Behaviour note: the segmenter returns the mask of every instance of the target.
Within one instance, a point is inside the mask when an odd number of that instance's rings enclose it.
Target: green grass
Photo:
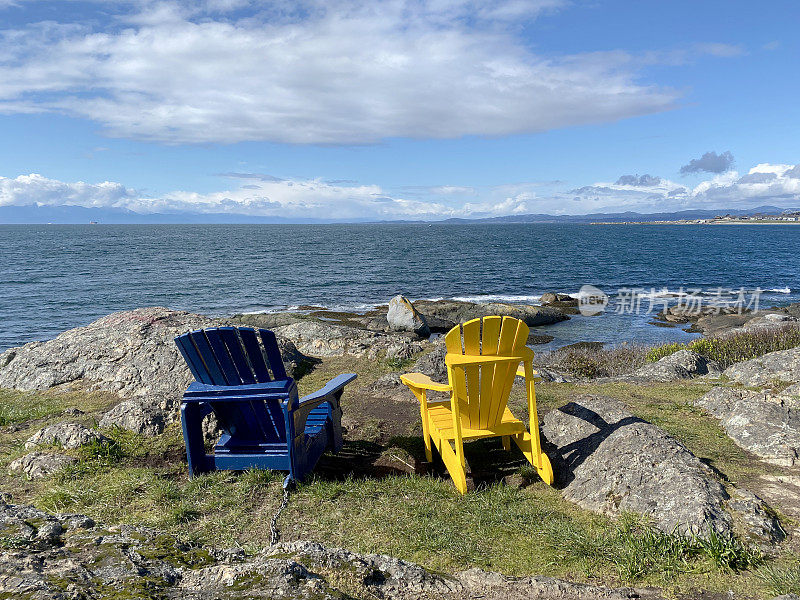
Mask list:
[[[109,394],[102,392],[87,393],[83,392],[74,392],[60,393],[56,391],[38,392],[26,392],[0,388],[0,426],[15,425],[29,421],[50,418],[61,414],[68,408],[80,408],[84,410],[92,410],[109,404]]]
[[[800,595],[800,562],[796,559],[794,562],[786,564],[769,564],[765,565],[755,573],[755,577],[760,583],[764,591],[771,596],[778,596],[788,594],[796,594]]]

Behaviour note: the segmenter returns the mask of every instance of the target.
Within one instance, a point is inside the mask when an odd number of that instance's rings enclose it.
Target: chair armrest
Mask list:
[[[296,406],[288,405],[285,409],[292,420],[294,424],[295,436],[304,432],[306,427],[306,422],[312,410],[325,402],[331,402],[330,409],[335,413],[338,411],[341,415],[341,410],[339,406],[338,399],[344,387],[356,378],[356,374],[342,374],[329,381],[323,388],[303,397]]]
[[[467,355],[447,354],[445,358],[446,364],[450,366],[461,366],[478,365],[496,363],[518,363],[524,361],[526,357],[520,356],[499,356]]]
[[[523,378],[526,376],[524,367],[519,367],[516,372],[516,376],[523,377]],[[534,382],[537,382],[542,381],[542,377],[539,375],[537,371],[533,370],[533,378]]]
[[[448,392],[452,389],[450,385],[435,382],[429,377],[421,373],[409,373],[400,376],[401,382],[409,387],[418,389],[444,392]]]
[[[349,383],[356,379],[357,375],[353,373],[339,375],[330,381],[322,388],[301,398],[299,406],[311,404],[318,404],[324,401],[344,388]]]

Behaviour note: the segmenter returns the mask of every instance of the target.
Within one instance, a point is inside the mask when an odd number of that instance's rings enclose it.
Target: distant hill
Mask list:
[[[530,214],[474,219],[447,219],[440,222],[447,223],[580,223],[603,222],[624,222],[629,221],[636,222],[685,220],[712,218],[717,215],[729,214],[734,215],[748,215],[756,213],[773,214],[779,214],[788,210],[772,206],[760,206],[746,209],[698,209],[673,212],[649,213],[644,214],[630,211],[613,213],[595,213],[584,215],[564,215]]]
[[[377,222],[364,219],[335,220],[329,219],[264,217],[241,214],[218,213],[206,214],[176,213],[164,213],[142,214],[125,209],[105,208],[88,208],[72,206],[0,206],[0,224],[87,224],[94,221],[103,224],[283,224],[295,223],[306,224]],[[639,222],[713,218],[719,214],[748,215],[756,213],[779,214],[788,210],[772,206],[760,206],[747,209],[735,209],[691,210],[644,214],[635,212],[599,213],[584,215],[564,215],[532,214],[470,219],[453,218],[437,221],[377,221],[381,223],[439,223],[450,224],[499,223],[577,223],[634,221]]]

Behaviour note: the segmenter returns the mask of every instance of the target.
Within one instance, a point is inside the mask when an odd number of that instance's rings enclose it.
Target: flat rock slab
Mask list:
[[[22,472],[30,479],[36,479],[43,478],[61,471],[67,467],[78,462],[74,457],[60,454],[37,452],[32,452],[16,459],[9,464],[9,470],[12,472]]]
[[[82,515],[53,515],[29,506],[0,503],[0,541],[5,549],[0,560],[0,594],[4,597],[34,597],[41,600],[106,597],[111,589],[117,598],[140,597],[143,589],[153,597],[169,599],[218,600],[268,599],[279,600],[362,598],[382,598],[388,600],[526,600],[530,598],[572,600],[658,598],[653,591],[630,588],[604,588],[545,577],[513,578],[475,568],[448,576],[431,572],[415,564],[385,555],[365,555],[304,541],[277,544],[250,558],[238,549],[223,550],[184,543],[178,538],[150,529],[127,526],[105,527]],[[347,589],[340,589],[336,582],[344,582]]]
[[[800,347],[774,352],[750,360],[734,364],[724,371],[724,375],[731,380],[750,387],[760,387],[773,386],[776,382],[795,383],[800,383]]]
[[[542,432],[552,447],[547,449],[564,496],[583,508],[612,516],[628,511],[650,517],[658,528],[666,532],[678,531],[703,533],[712,529],[721,533],[731,533],[732,519],[725,509],[728,494],[709,469],[680,442],[656,426],[631,414],[621,402],[609,397],[583,395],[564,406],[547,414],[543,419]]]
[[[560,310],[553,307],[502,303],[498,302],[490,303],[478,303],[450,300],[440,300],[436,301],[424,300],[414,302],[414,307],[426,318],[429,323],[437,322],[447,329],[460,323],[480,317],[497,315],[514,317],[523,321],[530,326],[549,325],[570,319],[570,317]]]
[[[767,462],[778,465],[790,466],[797,465],[800,454],[800,401],[792,397],[793,388],[778,394],[723,387],[716,387],[696,401],[696,405],[704,409],[717,418],[729,437],[739,446],[751,452]]]
[[[80,424],[74,423],[58,423],[46,427],[39,430],[26,441],[25,446],[26,449],[34,449],[38,447],[56,445],[68,449],[74,449],[86,445],[94,443],[103,443],[109,441],[106,437],[100,433],[92,430]]]

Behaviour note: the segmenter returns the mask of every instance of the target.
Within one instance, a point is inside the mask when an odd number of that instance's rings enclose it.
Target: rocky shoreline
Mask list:
[[[5,493],[16,493],[9,483],[25,480],[45,482],[80,465],[83,449],[113,446],[112,433],[121,429],[146,439],[175,432],[180,396],[192,378],[172,342],[173,337],[191,329],[230,324],[270,327],[278,337],[287,371],[302,381],[330,362],[357,361],[365,368],[379,364],[384,371],[367,377],[344,411],[350,446],[360,452],[322,467],[338,477],[434,472],[437,468],[392,440],[416,431],[419,410],[399,382],[399,371],[418,370],[440,381],[446,378],[440,334],[457,322],[489,314],[509,314],[534,325],[568,320],[571,301],[554,294],[548,307],[446,301],[409,303],[401,297],[362,316],[310,307],[303,313],[272,313],[219,319],[156,307],[116,313],[45,342],[35,342],[0,353],[0,388],[38,393],[107,394],[101,413],[70,409],[36,427],[37,420],[9,426],[7,433],[17,441],[8,454]],[[766,465],[764,477],[735,481],[720,473],[679,438],[633,411],[634,398],[571,391],[581,380],[541,369],[549,386],[543,394],[567,394],[568,401],[544,409],[540,419],[544,446],[554,464],[560,496],[580,509],[618,519],[629,513],[641,516],[665,534],[740,539],[772,557],[796,547],[796,524],[800,516],[800,477],[794,470],[800,462],[800,426],[795,409],[800,401],[800,346],[725,367],[685,349],[623,376],[598,382],[606,392],[622,385],[634,390],[684,381],[701,386],[690,404],[716,422],[735,445]],[[298,540],[250,556],[170,542],[180,559],[148,559],[148,550],[163,534],[145,529],[98,526],[87,517],[46,513],[4,497],[0,591],[29,598],[103,597],[107,586],[152,586],[163,597],[211,598],[268,597],[281,598],[361,596],[392,598],[464,597],[620,598],[659,594],[630,588],[596,588],[540,577],[515,579],[473,570],[445,577],[385,556],[356,554]],[[792,308],[749,317],[737,326],[742,331],[781,326],[795,319]],[[516,473],[517,466],[499,475],[507,485],[527,487],[532,481]],[[497,467],[468,466],[476,484]],[[359,574],[342,589],[337,582],[354,570]],[[205,425],[209,440],[216,435],[212,418]],[[108,557],[97,557],[97,547],[108,547]],[[799,486],[776,485],[795,477]],[[188,564],[199,555],[203,565]],[[250,596],[238,594],[245,585]]]

